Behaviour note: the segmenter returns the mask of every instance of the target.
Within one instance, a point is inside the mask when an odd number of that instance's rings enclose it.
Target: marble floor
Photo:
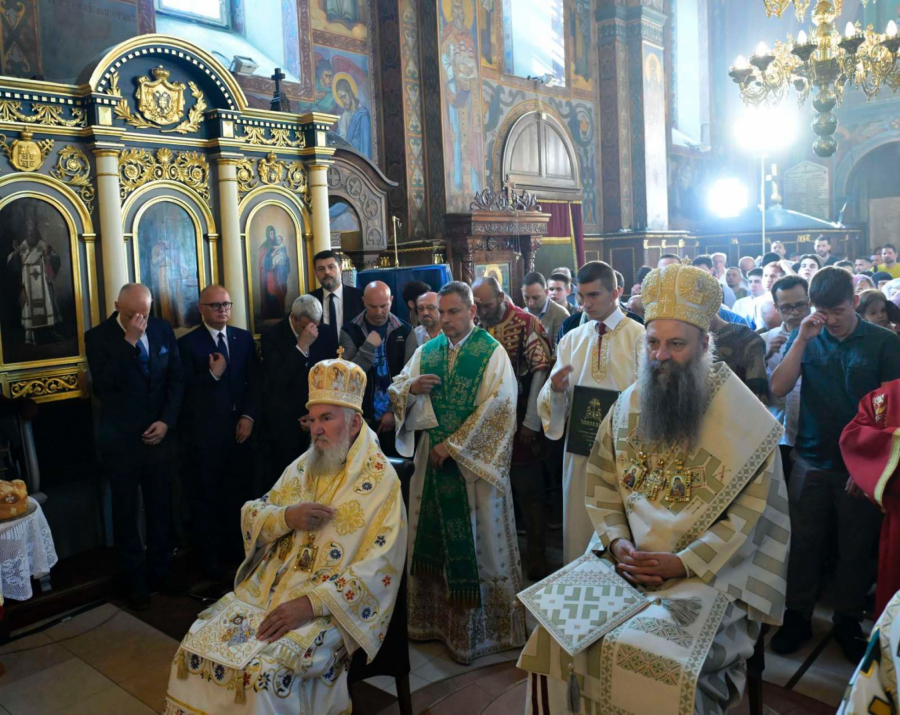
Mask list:
[[[55,713],[70,715],[146,715],[161,712],[171,661],[179,642],[113,603],[106,603],[30,635],[13,634],[13,640],[0,649],[0,662],[6,670],[0,678],[0,715],[39,715]],[[414,712],[441,715],[453,713],[481,713],[485,715],[521,715],[525,696],[525,675],[515,667],[516,650],[485,657],[467,666],[452,661],[442,643],[410,643],[411,676]],[[815,638],[799,653],[787,659],[767,652],[765,673],[767,714],[788,715],[834,712],[853,669],[830,638],[830,614],[824,608],[817,611],[814,624]],[[354,687],[357,715],[397,715],[395,681],[379,676]],[[747,713],[745,702],[738,713]],[[29,633],[43,626],[30,626]]]

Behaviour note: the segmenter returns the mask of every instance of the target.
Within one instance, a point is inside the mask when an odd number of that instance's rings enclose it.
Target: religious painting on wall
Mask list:
[[[202,286],[198,258],[198,227],[189,211],[173,201],[159,201],[150,205],[139,215],[135,229],[135,248],[138,270],[138,280],[150,289],[153,302],[151,315],[167,320],[179,334],[200,324],[199,295]]]
[[[265,203],[250,216],[246,230],[248,257],[249,283],[252,307],[252,332],[257,334],[284,318],[290,311],[293,301],[300,295],[302,268],[298,259],[298,246],[300,239],[298,228],[292,213],[278,203]]]
[[[70,229],[64,217],[54,205],[38,198],[24,197],[7,202],[0,210],[0,253],[5,259],[5,273],[0,304],[0,332],[3,364],[29,363],[79,356],[77,309],[79,281],[73,271],[78,269],[73,255]]]
[[[314,0],[310,3],[311,17],[313,29],[364,42],[367,38],[368,6],[368,0]]]
[[[591,0],[575,0],[570,26],[572,50],[571,80],[573,88],[586,91],[593,91],[593,86],[591,75],[592,20],[591,11]]]
[[[510,263],[497,263],[493,264],[476,264],[475,277],[492,277],[496,279],[500,285],[501,290],[508,292],[511,286],[510,275]]]
[[[365,55],[324,47],[316,47],[314,58],[316,100],[312,103],[304,103],[304,111],[315,111],[338,115],[340,120],[331,128],[347,145],[367,158],[372,159],[372,137],[371,100],[368,75],[368,59]]]
[[[439,17],[440,31],[440,59],[444,155],[447,195],[447,210],[451,212],[465,212],[475,193],[483,189],[484,177],[483,140],[477,46],[478,42],[473,0],[441,0]]]
[[[477,24],[480,41],[481,57],[482,66],[498,70],[500,48],[497,35],[498,15],[501,10],[499,0],[477,0]]]
[[[339,236],[341,249],[346,251],[363,250],[361,222],[355,209],[343,199],[331,197],[329,202],[330,232],[332,237]]]

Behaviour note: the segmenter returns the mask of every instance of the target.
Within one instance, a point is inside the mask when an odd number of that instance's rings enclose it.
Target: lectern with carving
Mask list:
[[[526,273],[534,270],[534,255],[541,245],[541,237],[546,235],[549,215],[542,213],[535,196],[524,190],[520,195],[507,188],[506,192],[496,193],[489,189],[478,193],[470,205],[470,213],[445,215],[445,220],[451,266],[454,277],[470,284],[481,275],[492,275],[498,279],[504,292],[520,305],[522,279]]]

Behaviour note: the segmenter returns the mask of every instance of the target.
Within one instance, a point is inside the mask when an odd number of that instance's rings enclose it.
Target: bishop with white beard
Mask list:
[[[370,661],[376,656],[390,623],[406,557],[406,514],[398,478],[361,415],[366,376],[358,366],[340,359],[320,362],[309,371],[309,417],[312,447],[292,463],[264,497],[245,503],[240,517],[246,557],[237,574],[235,589],[199,615],[176,654],[170,676],[165,713],[171,715],[193,713],[290,715],[335,715],[351,711],[347,680],[349,658],[361,647]]]

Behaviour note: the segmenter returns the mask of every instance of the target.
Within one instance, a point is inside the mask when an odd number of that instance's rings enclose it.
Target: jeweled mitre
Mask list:
[[[644,320],[646,324],[656,319],[672,319],[687,322],[707,332],[713,317],[717,314],[722,302],[722,291],[720,283],[711,275],[698,267],[675,264],[659,269],[653,269],[642,282],[641,295],[644,306]]]
[[[366,373],[357,365],[342,359],[343,348],[338,348],[338,358],[319,362],[309,371],[309,398],[306,407],[318,404],[329,404],[347,407],[362,413],[362,405],[366,384]]]

